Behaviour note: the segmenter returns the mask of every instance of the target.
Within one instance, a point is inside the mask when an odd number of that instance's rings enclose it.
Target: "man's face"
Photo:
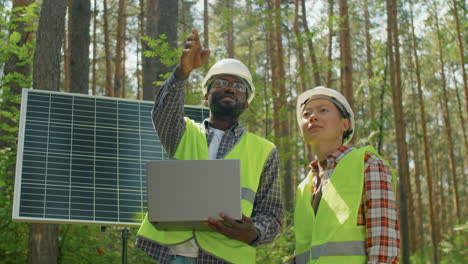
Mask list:
[[[205,99],[208,101],[209,107],[214,118],[219,118],[223,119],[228,118],[233,119],[237,119],[240,115],[248,106],[247,99],[247,91],[248,87],[237,77],[228,75],[224,75],[217,78],[211,83],[211,87],[207,95],[205,95]]]
[[[349,129],[350,125],[350,120],[343,118],[336,106],[331,102],[325,99],[314,99],[307,103],[302,112],[301,127],[302,132],[305,142],[310,144],[325,143],[335,144],[342,143],[343,133]]]

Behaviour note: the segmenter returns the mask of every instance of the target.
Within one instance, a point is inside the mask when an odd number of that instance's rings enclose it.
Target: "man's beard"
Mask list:
[[[219,120],[223,120],[227,121],[231,120],[233,121],[238,119],[238,118],[243,112],[245,108],[245,104],[241,104],[237,102],[234,104],[225,104],[221,103],[222,96],[218,97],[220,98],[211,98],[211,101],[209,107],[213,118]]]

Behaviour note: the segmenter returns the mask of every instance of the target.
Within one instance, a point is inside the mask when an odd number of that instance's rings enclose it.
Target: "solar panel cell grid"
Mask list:
[[[59,222],[138,225],[146,211],[146,161],[151,160],[168,159],[153,128],[151,117],[152,102],[100,97],[24,89],[22,104],[13,218],[20,221]],[[186,115],[199,122],[208,116],[208,109],[186,106]]]

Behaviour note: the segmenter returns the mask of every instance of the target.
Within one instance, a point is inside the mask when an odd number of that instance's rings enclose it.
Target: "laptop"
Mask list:
[[[185,230],[211,230],[205,223],[210,216],[220,220],[219,213],[223,212],[236,220],[242,220],[241,203],[240,160],[236,159],[224,159],[220,160],[166,160],[148,161],[147,166],[147,184],[148,220],[159,229],[172,231]]]

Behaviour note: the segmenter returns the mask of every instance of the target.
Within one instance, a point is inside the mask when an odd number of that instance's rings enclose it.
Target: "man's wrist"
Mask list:
[[[177,79],[182,81],[187,79],[189,77],[190,73],[191,72],[184,72],[181,66],[179,65],[175,68],[174,74],[176,78]]]

